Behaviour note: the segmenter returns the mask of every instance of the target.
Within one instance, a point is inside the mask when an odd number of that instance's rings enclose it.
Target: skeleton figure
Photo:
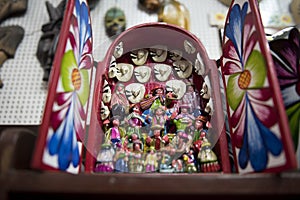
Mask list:
[[[105,26],[107,35],[110,37],[117,35],[124,31],[126,27],[126,18],[124,12],[120,9],[116,7],[113,7],[108,10],[105,15]]]

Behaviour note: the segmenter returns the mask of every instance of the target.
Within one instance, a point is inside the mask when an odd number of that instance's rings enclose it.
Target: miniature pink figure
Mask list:
[[[196,91],[195,93],[194,87],[190,84],[187,84],[187,91],[184,95],[181,100],[181,104],[186,104],[189,108],[188,112],[190,113],[191,112],[195,110],[196,109],[200,109],[200,105],[198,104],[200,104],[199,95]]]
[[[109,139],[113,145],[114,148],[118,147],[120,148],[122,146],[121,141],[121,139],[125,134],[124,128],[120,127],[120,121],[118,116],[115,116],[111,118],[111,128],[109,128],[106,134],[106,141],[107,143]]]
[[[127,110],[129,109],[129,103],[125,94],[125,87],[122,83],[118,83],[116,86],[115,91],[112,95],[111,104],[112,106],[117,104],[118,105],[122,105],[126,111]]]
[[[143,126],[144,120],[141,116],[141,112],[139,104],[133,104],[130,108],[129,112],[131,113],[127,116],[126,120],[129,125],[127,132],[127,135],[130,136],[134,133],[136,133],[138,136],[138,138],[141,138],[141,132],[140,128]]]
[[[145,171],[148,172],[155,172],[157,169],[158,164],[157,161],[158,160],[157,155],[155,152],[155,151],[152,147],[150,151],[147,155],[145,161]]]

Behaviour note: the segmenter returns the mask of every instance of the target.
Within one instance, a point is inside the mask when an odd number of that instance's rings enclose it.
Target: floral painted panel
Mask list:
[[[87,116],[87,108],[90,91],[90,84],[93,59],[92,54],[92,33],[88,4],[84,1],[76,0],[73,11],[70,18],[70,24],[69,29],[64,36],[66,36],[66,43],[65,50],[62,56],[61,65],[55,69],[60,71],[59,72],[52,110],[50,116],[50,120],[43,156],[43,161],[45,165],[49,165],[55,169],[77,173],[79,172],[81,159],[82,147],[85,135],[85,123]],[[60,41],[63,42],[64,38],[63,35]],[[45,110],[47,115],[49,110]]]
[[[257,8],[256,1],[235,1],[230,9],[226,23],[225,34],[223,46],[223,54],[221,60],[222,72],[225,83],[229,117],[232,135],[232,142],[235,148],[238,171],[242,173],[249,172],[276,171],[291,167],[294,159],[288,155],[291,148],[288,144],[286,136],[290,131],[283,126],[286,121],[286,116],[282,114],[282,104],[280,104],[280,92],[276,87],[276,83],[269,77],[273,75],[271,71],[273,66],[267,57],[266,45],[263,30],[257,10],[251,10]]]
[[[280,86],[281,91],[287,114],[292,137],[295,149],[295,153],[297,157],[298,165],[298,169],[300,166],[300,146],[299,142],[300,128],[299,123],[300,125],[300,67],[299,63],[300,49],[300,34],[298,28],[293,28],[288,31],[287,37],[280,37],[273,40],[269,42],[270,47],[276,70],[278,75],[278,79]]]

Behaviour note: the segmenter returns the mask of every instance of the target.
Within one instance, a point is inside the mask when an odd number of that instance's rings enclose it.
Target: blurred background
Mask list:
[[[49,82],[44,80],[44,71],[37,57],[38,44],[43,35],[42,26],[49,23],[51,20],[47,9],[46,2],[54,8],[58,8],[62,0],[28,0],[27,9],[25,13],[8,17],[0,22],[0,28],[8,26],[17,25],[23,27],[25,31],[23,39],[17,49],[13,58],[7,59],[0,68],[0,76],[3,82],[3,86],[0,90],[0,125],[38,125],[41,123],[45,101],[47,96],[47,86]],[[178,0],[178,2],[184,5],[190,13],[190,31],[200,39],[207,51],[210,58],[217,60],[221,54],[221,41],[222,29],[225,22],[225,18],[229,7],[218,0]],[[104,17],[107,10],[114,6],[123,10],[126,17],[126,29],[141,23],[158,21],[158,16],[157,12],[149,12],[141,7],[138,0],[91,0],[90,2],[94,48],[93,53],[95,61],[101,61],[105,55],[107,49],[113,39],[106,34],[105,29]],[[292,0],[260,0],[259,6],[266,34],[272,34],[286,27],[294,25],[296,20],[293,18],[290,7]],[[294,6],[297,13],[298,8]]]

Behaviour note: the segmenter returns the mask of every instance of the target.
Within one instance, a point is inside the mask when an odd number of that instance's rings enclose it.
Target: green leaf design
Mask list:
[[[74,87],[72,83],[72,73],[73,69],[78,67],[78,66],[75,59],[74,53],[71,49],[64,54],[64,55],[62,59],[61,74],[61,79],[63,88],[65,92],[69,92],[74,91]]]
[[[248,87],[248,89],[257,89],[262,88],[265,82],[266,76],[267,73],[265,60],[262,54],[257,50],[253,50],[248,59],[245,66],[245,70],[249,70],[251,74],[251,81]]]

